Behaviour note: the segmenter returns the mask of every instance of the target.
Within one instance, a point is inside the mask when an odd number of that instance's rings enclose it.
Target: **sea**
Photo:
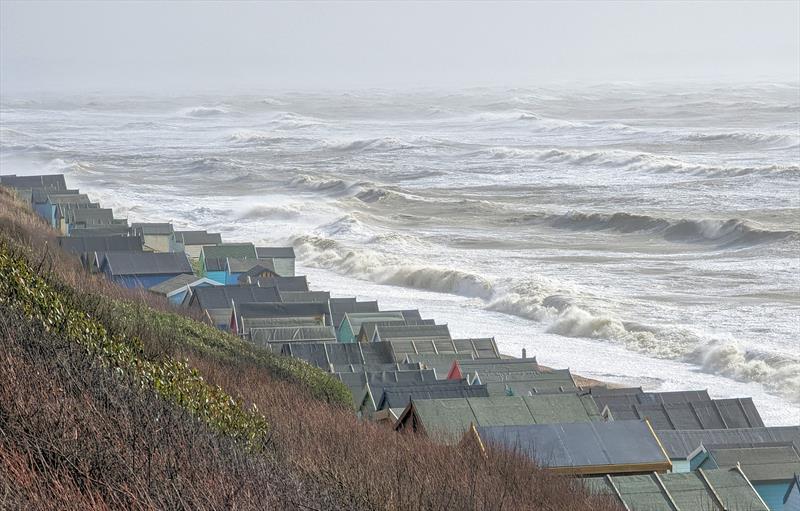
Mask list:
[[[455,337],[494,337],[505,354],[536,356],[540,363],[604,381],[656,391],[705,388],[715,398],[752,397],[768,425],[800,424],[800,83],[567,84],[547,87],[188,94],[173,95],[51,94],[5,95],[0,101],[0,174],[66,173],[67,182],[132,222],[170,221],[178,228],[221,232],[225,241],[252,241],[259,245],[292,245],[313,289],[378,301],[383,308],[419,308],[423,316],[447,324]]]

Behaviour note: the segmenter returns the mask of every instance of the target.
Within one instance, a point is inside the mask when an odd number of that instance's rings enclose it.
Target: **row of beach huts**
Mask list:
[[[472,442],[480,448],[499,445],[520,451],[551,471],[578,476],[592,491],[610,494],[629,510],[800,510],[800,425],[766,428],[751,398],[713,399],[706,390],[659,392],[592,384],[571,374],[569,370],[542,367],[535,356],[516,358],[501,354],[494,338],[453,338],[447,324],[438,324],[417,310],[381,310],[377,302],[330,296],[330,292],[310,288],[306,276],[296,275],[295,256],[292,247],[260,247],[250,243],[226,243],[218,233],[177,229],[170,223],[128,223],[75,189],[68,189],[63,175],[0,176],[0,184],[12,188],[58,232],[61,249],[80,258],[87,271],[102,273],[121,286],[147,289],[177,306],[195,310],[210,324],[278,354],[295,357],[331,373],[352,390],[354,413],[364,420],[377,421],[400,432],[423,435],[446,444]]]

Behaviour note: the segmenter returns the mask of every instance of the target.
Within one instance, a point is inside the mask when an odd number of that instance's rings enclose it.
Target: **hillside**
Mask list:
[[[58,250],[54,232],[4,188],[0,193],[0,509],[265,509],[617,509],[612,502],[589,496],[574,480],[535,468],[529,461],[511,453],[435,445],[419,435],[401,435],[376,424],[359,421],[348,407],[351,399],[346,387],[325,373],[297,360],[276,356],[204,324],[152,295],[123,289],[83,270],[77,260]]]

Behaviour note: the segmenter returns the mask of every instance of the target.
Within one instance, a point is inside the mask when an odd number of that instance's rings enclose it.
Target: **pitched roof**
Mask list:
[[[79,193],[65,193],[60,192],[56,193],[47,193],[47,201],[53,205],[63,205],[65,206],[77,204],[87,204],[91,203],[88,195]]]
[[[486,381],[499,381],[509,379],[510,376],[502,377],[511,373],[518,373],[523,372],[529,374],[541,372],[542,368],[539,366],[535,357],[531,358],[519,359],[516,358],[508,359],[495,358],[482,359],[454,360],[448,371],[448,377],[453,377],[459,379],[465,377],[471,380],[475,377],[476,373],[486,374]],[[488,375],[496,375],[491,377]]]
[[[428,353],[417,354],[415,353],[405,355],[405,361],[413,363],[422,363],[427,368],[434,369],[440,378],[445,378],[450,370],[454,360],[473,360],[473,353],[446,353],[442,354]]]
[[[378,311],[374,312],[359,313],[351,312],[345,312],[338,326],[339,326],[346,320],[350,325],[354,335],[358,335],[362,323],[366,322],[377,321],[383,322],[386,321],[392,321],[403,322],[404,318],[401,312],[397,311],[389,311],[381,312]]]
[[[393,339],[403,340],[418,339],[422,340],[427,339],[452,339],[447,325],[396,325],[390,324],[383,326],[377,326],[375,335],[384,341],[395,340]]]
[[[681,473],[622,475],[606,475],[602,477],[585,478],[581,480],[592,493],[613,495],[627,509],[635,510],[646,509],[662,509],[666,510],[681,509],[720,509],[750,511],[770,511],[747,478],[739,469],[715,469]]]
[[[328,370],[333,366],[358,365],[391,364],[393,359],[386,343],[288,343],[283,346],[281,354],[302,359],[312,365]]]
[[[486,385],[491,395],[502,395],[506,394],[519,395],[532,395],[544,393],[563,392],[577,392],[577,387],[568,368],[559,370],[549,370],[532,372],[493,373],[488,371],[483,373],[475,373],[475,377],[468,380],[472,383],[478,382]]]
[[[285,303],[298,302],[312,302],[327,303],[330,298],[330,292],[326,291],[279,291],[281,301]]]
[[[473,424],[477,426],[518,425],[598,421],[602,419],[593,401],[587,396],[582,397],[575,394],[548,394],[532,396],[497,396],[451,399],[431,399],[416,401],[407,407],[398,421],[398,426],[408,418],[422,427],[427,434],[441,441],[450,442],[456,440]]]
[[[127,251],[125,252],[106,252],[102,266],[108,268],[111,274],[115,276],[132,275],[157,275],[186,273],[192,275],[193,269],[184,253],[160,253]]]
[[[363,342],[371,342],[378,327],[385,326],[395,326],[399,325],[408,326],[436,325],[435,320],[431,319],[404,319],[401,320],[377,321],[365,321],[360,324],[360,328],[356,332],[356,338]]]
[[[354,298],[331,298],[330,303],[333,324],[339,326],[343,318],[344,313],[349,312],[378,312],[378,305],[377,301],[371,301],[359,302]]]
[[[540,465],[563,473],[578,474],[607,474],[652,471],[664,471],[672,468],[651,429],[645,421],[622,421],[604,422],[586,421],[582,422],[476,427],[477,434],[484,445],[491,445],[514,449],[536,461]]]
[[[131,229],[134,234],[145,235],[168,235],[173,234],[174,231],[172,223],[131,223]]]
[[[649,404],[622,404],[611,402],[606,406],[614,420],[637,419],[648,418],[655,430],[682,429],[712,429],[762,427],[764,424],[751,398],[736,398],[715,400]]]
[[[279,258],[277,259],[288,258],[295,259],[295,253],[293,247],[256,247],[257,258],[262,259]]]
[[[156,285],[149,287],[149,291],[162,295],[168,296],[175,292],[187,287],[192,287],[199,284],[207,284],[213,286],[221,286],[221,284],[209,279],[191,274],[182,274],[176,276]]]
[[[113,235],[126,236],[129,234],[129,229],[126,223],[99,225],[90,225],[84,228],[70,228],[70,237],[83,237],[106,236],[115,236]]]
[[[258,278],[253,284],[264,286],[272,286],[276,287],[281,291],[309,291],[308,283],[305,276],[286,277],[280,276],[273,276],[275,277]]]
[[[671,459],[687,459],[703,445],[715,445],[770,444],[791,442],[800,450],[800,426],[780,426],[778,427],[766,427],[727,429],[688,430],[667,430],[657,431],[658,436],[667,453]]]
[[[740,446],[703,446],[710,458],[702,463],[703,467],[707,465],[711,468],[730,468],[739,465],[750,480],[759,482],[774,481],[790,481],[795,473],[800,473],[800,455],[794,446],[790,443],[779,445],[753,446],[744,445]]]
[[[608,405],[611,407],[628,406],[637,404],[644,405],[656,405],[662,403],[668,404],[703,401],[710,401],[711,399],[706,390],[690,391],[650,392],[645,392],[640,388],[628,388],[612,389],[600,387],[588,389],[601,409]]]
[[[429,383],[409,385],[392,385],[388,386],[370,385],[372,395],[375,399],[375,410],[390,408],[405,408],[411,400],[418,401],[426,399],[443,399],[477,397],[489,397],[488,389],[483,385],[470,385],[466,383],[453,380],[437,380]]]
[[[0,183],[7,186],[15,188],[44,188],[52,190],[63,190],[67,189],[63,174],[51,174],[49,175],[40,175],[24,176],[10,175],[0,176]]]
[[[229,317],[230,314],[231,303],[278,302],[280,299],[277,289],[273,287],[241,286],[219,286],[217,287],[206,287],[196,288],[192,291],[193,293],[192,301],[198,305],[201,309],[226,309]]]
[[[69,210],[65,216],[65,217],[69,223],[82,223],[100,225],[113,224],[114,219],[112,210],[108,208],[79,208]]]
[[[201,250],[204,259],[211,258],[225,258],[229,257],[236,258],[256,258],[256,253],[254,245],[251,243],[224,243],[217,245],[209,245],[203,246]]]
[[[213,271],[226,271],[227,265],[227,258],[220,258],[212,257],[204,259],[205,268],[206,272]]]
[[[400,340],[384,341],[389,343],[396,360],[401,361],[405,359],[408,354],[449,354],[466,353],[470,354],[475,358],[499,358],[500,356],[494,338],[488,338],[486,339],[446,339],[424,340]]]
[[[95,237],[59,237],[58,242],[62,249],[73,254],[80,254],[97,251],[142,251],[143,242],[141,237],[135,236],[97,236]]]
[[[184,245],[214,245],[222,243],[221,233],[209,233],[204,230],[202,231],[175,231],[175,240]]]
[[[423,369],[419,364],[403,363],[382,363],[374,362],[376,363],[358,364],[332,364],[330,367],[330,372],[337,373],[358,373],[384,371],[414,371]]]
[[[265,271],[271,272],[273,275],[275,271],[274,266],[271,261],[262,260],[251,258],[238,258],[228,257],[226,260],[226,270],[230,273],[240,273],[245,274],[239,277],[239,281],[246,281],[245,277],[248,275],[256,276]]]
[[[376,402],[381,396],[373,396],[370,390],[371,385],[377,388],[376,392],[380,393],[382,389],[397,385],[421,384],[436,381],[436,376],[433,371],[414,368],[387,367],[386,369],[354,371],[343,372],[334,370],[340,365],[333,365],[335,376],[341,380],[351,391],[355,407],[359,408],[369,398],[374,411]]]
[[[306,342],[310,341],[317,342],[334,342],[336,338],[333,326],[290,326],[292,327],[253,328],[249,329],[250,341],[258,345],[270,342],[298,342],[302,341]]]
[[[243,302],[236,304],[236,313],[238,318],[280,318],[303,317],[324,317],[328,315],[328,308],[327,303],[311,302],[291,302],[287,303],[281,302],[268,302],[254,303]]]

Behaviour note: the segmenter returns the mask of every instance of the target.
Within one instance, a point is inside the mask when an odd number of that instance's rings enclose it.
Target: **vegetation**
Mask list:
[[[360,422],[351,412],[349,391],[330,375],[296,360],[275,356],[201,323],[151,293],[121,289],[102,278],[83,271],[75,259],[54,249],[55,234],[22,204],[0,188],[0,508],[39,509],[229,509],[281,508],[330,509],[617,509],[608,499],[589,496],[574,480],[544,471],[511,452],[440,446],[418,436],[397,434],[376,424]]]

